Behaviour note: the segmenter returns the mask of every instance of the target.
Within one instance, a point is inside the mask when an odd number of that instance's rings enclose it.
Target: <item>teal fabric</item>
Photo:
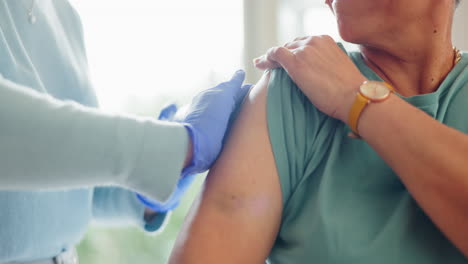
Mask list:
[[[143,220],[144,207],[137,199],[134,192],[119,187],[125,187],[142,193],[157,200],[166,200],[175,187],[181,171],[188,143],[188,133],[182,125],[171,125],[151,119],[129,117],[101,113],[93,109],[97,102],[89,76],[80,20],[75,11],[66,0],[37,0],[34,12],[37,17],[37,24],[28,24],[27,7],[31,6],[31,0],[0,0],[0,195],[0,262],[36,260],[52,257],[80,241],[92,219],[107,225],[136,225],[148,231],[155,231],[163,224],[166,214],[161,214],[148,224]]]
[[[269,133],[281,184],[284,208],[281,227],[269,259],[271,264],[294,263],[380,263],[467,263],[466,259],[444,236],[418,206],[397,176],[392,170],[365,141],[357,140],[346,137],[350,129],[345,124],[329,117],[317,110],[292,81],[283,69],[272,71],[269,86],[267,105]],[[406,101],[423,110],[436,119],[468,134],[468,55],[463,53],[463,58],[448,76],[436,92],[407,98],[403,97]],[[381,80],[364,62],[360,53],[355,52],[348,54],[364,75],[371,80]]]

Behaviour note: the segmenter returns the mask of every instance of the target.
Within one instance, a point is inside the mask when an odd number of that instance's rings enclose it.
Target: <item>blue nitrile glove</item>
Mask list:
[[[246,85],[242,86],[245,79],[245,71],[239,70],[234,75],[230,81],[222,83],[210,89],[203,91],[194,98],[188,110],[183,122],[188,130],[192,140],[193,150],[193,159],[190,165],[183,171],[183,175],[189,175],[203,172],[209,169],[216,160],[223,147],[224,137],[230,122],[231,117],[243,100],[252,85]]]
[[[137,194],[137,196],[144,205],[153,210],[159,212],[166,212],[175,209],[179,204],[181,198],[193,181],[196,174],[207,170],[217,158],[222,148],[225,133],[232,118],[233,114],[241,104],[251,85],[242,85],[245,78],[245,72],[240,70],[236,72],[229,82],[222,83],[210,89],[203,91],[194,98],[185,116],[182,121],[176,120],[178,122],[182,122],[187,128],[191,137],[193,146],[193,159],[191,164],[182,172],[182,176],[177,185],[176,189],[170,197],[165,203],[161,203]],[[170,105],[162,110],[159,119],[171,121],[177,111],[176,105]]]
[[[166,202],[164,203],[159,202],[143,196],[139,194],[137,194],[138,199],[147,207],[157,212],[162,212],[160,213],[171,211],[178,207],[180,200],[186,191],[190,186],[197,174],[187,175],[188,176],[181,177],[174,191]]]
[[[173,121],[173,119],[178,110],[177,106],[174,104],[170,104],[162,109],[158,118],[158,120],[165,121]]]

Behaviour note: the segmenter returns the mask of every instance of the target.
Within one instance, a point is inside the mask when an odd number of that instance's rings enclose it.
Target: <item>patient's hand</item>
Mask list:
[[[360,85],[367,79],[348,56],[331,37],[325,35],[323,36],[315,36],[299,39],[282,47],[276,47],[269,50],[267,54],[259,58],[254,61],[256,67],[263,69],[280,66],[284,67],[290,76],[312,103],[316,107],[324,113],[345,123],[348,123],[350,110]]]
[[[224,150],[215,165],[210,172],[202,192],[192,208],[180,233],[170,259],[169,263],[201,263],[206,264],[217,263],[264,263],[269,254],[275,240],[280,224],[282,209],[282,198],[280,185],[268,134],[266,112],[266,98],[269,76],[265,76],[257,85],[246,98],[243,108],[234,126]]]

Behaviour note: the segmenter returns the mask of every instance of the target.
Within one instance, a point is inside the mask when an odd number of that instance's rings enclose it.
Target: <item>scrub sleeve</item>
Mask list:
[[[170,196],[178,181],[188,147],[188,133],[182,125],[158,121],[148,118],[140,118],[109,114],[71,102],[61,101],[9,81],[0,76],[0,122],[2,129],[0,136],[0,165],[2,172],[0,179],[0,190],[66,189],[95,186],[112,185],[128,188],[159,201],[164,201]]]

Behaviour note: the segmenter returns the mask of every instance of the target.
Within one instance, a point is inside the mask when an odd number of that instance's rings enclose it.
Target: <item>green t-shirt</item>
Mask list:
[[[281,227],[268,261],[273,264],[294,263],[315,263],[319,264],[338,263],[380,264],[391,263],[468,263],[463,255],[451,244],[418,206],[398,177],[392,170],[366,142],[347,137],[350,128],[345,124],[318,111],[292,81],[284,70],[279,69],[272,71],[269,86],[267,105],[269,134],[281,183],[284,208]],[[468,55],[463,53],[463,58],[451,72],[436,92],[402,99],[421,109],[439,121],[468,134]],[[348,54],[363,74],[370,80],[382,80],[364,62],[360,53],[356,52]]]

